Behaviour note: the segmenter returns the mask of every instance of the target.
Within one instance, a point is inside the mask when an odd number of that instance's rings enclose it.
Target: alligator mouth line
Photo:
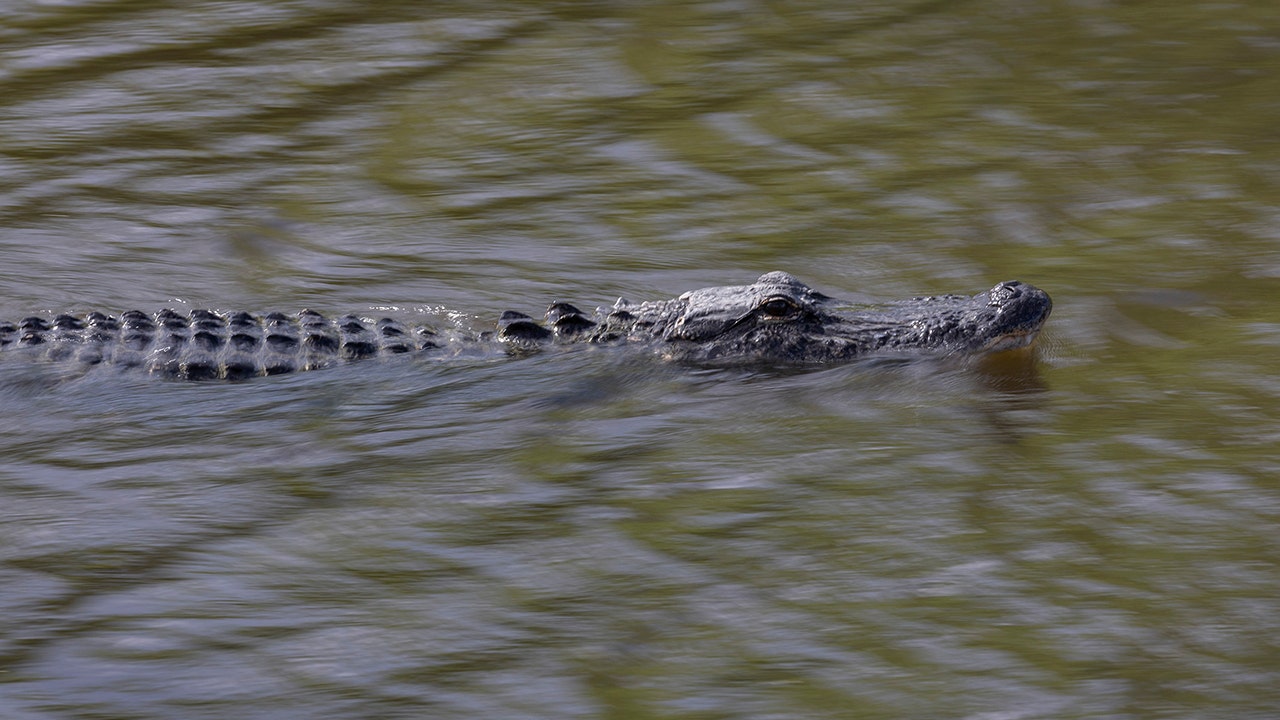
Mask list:
[[[1001,352],[1026,348],[1032,345],[1038,334],[1039,328],[1008,332],[992,339],[982,346],[981,352],[990,353]]]

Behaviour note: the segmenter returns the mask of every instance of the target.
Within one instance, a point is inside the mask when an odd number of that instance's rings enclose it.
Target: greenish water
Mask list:
[[[861,364],[801,373],[684,369],[626,352],[559,352],[524,359],[373,363],[237,385],[182,384],[104,372],[69,380],[48,367],[0,361],[0,704],[5,718],[1272,718],[1280,704],[1280,487],[1277,279],[1280,275],[1280,17],[1268,2],[715,2],[577,3],[121,2],[15,3],[0,22],[0,317],[66,310],[184,307],[383,312],[481,326],[507,308],[534,313],[553,298],[585,305],[651,299],[785,269],[830,294],[864,301],[981,289],[1015,277],[1049,290],[1056,308],[1034,355],[968,363]]]

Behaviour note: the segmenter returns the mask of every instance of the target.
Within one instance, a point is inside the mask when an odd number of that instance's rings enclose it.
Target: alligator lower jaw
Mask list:
[[[877,346],[869,342],[862,343],[829,337],[813,338],[811,342],[779,351],[778,347],[766,344],[757,346],[750,343],[737,343],[724,348],[682,341],[657,341],[653,349],[662,360],[697,366],[716,367],[742,365],[759,365],[789,367],[800,367],[843,363],[866,359],[916,357],[922,358],[961,355],[989,355],[1031,348],[1039,332],[1038,328],[1009,332],[974,346],[962,347],[944,345],[915,347]]]
[[[1038,333],[1038,329],[1009,333],[996,338],[988,342],[978,350],[982,353],[995,353],[1026,348],[1032,345]]]

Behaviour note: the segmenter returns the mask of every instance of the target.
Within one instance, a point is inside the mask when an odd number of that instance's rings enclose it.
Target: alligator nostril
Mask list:
[[[1017,281],[1006,281],[998,284],[989,291],[990,305],[1001,305],[1013,299],[1020,297],[1023,293],[1024,283]]]

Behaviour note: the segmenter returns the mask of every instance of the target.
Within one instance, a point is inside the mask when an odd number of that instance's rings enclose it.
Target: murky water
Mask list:
[[[1280,275],[1280,17],[1270,2],[903,2],[405,3],[122,1],[11,3],[0,24],[0,317],[68,310],[185,307],[386,312],[478,327],[506,308],[535,313],[552,298],[590,305],[656,298],[783,268],[829,293],[861,301],[980,289],[1013,277],[1047,288],[1057,306],[1035,355],[969,363],[860,364],[808,372],[688,369],[623,351],[378,362],[236,385],[176,383],[105,371],[69,379],[50,366],[0,362],[0,709],[4,718],[1272,718],[1280,704],[1280,487],[1277,279]]]

